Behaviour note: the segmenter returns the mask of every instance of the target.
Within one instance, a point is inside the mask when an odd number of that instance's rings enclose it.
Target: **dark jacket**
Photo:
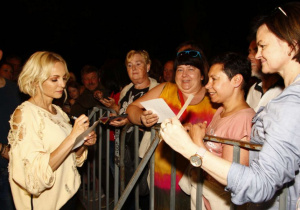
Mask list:
[[[99,106],[104,106],[102,103],[95,99],[93,95],[94,93],[94,91],[91,91],[87,89],[85,89],[83,93],[77,98],[75,103],[73,104],[71,108],[70,115],[78,117],[82,114],[88,115],[87,114],[88,110],[91,109],[96,106],[101,105]],[[109,91],[104,89],[103,87],[99,86],[95,91],[98,90],[102,91],[104,93],[104,97],[110,96],[108,94]]]

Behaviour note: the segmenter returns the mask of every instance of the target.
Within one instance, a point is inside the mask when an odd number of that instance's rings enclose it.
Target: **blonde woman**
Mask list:
[[[10,131],[8,137],[9,143],[11,148],[9,154],[9,179],[15,205],[17,209],[61,209],[73,196],[77,191],[80,185],[80,176],[77,170],[84,162],[87,156],[87,146],[94,145],[96,141],[96,136],[95,132],[91,132],[85,139],[84,144],[77,149],[73,150],[76,137],[86,130],[89,125],[88,116],[82,115],[75,121],[73,129],[67,115],[63,112],[61,108],[51,103],[53,99],[57,99],[63,96],[69,75],[65,60],[58,54],[44,51],[34,53],[27,61],[19,77],[18,82],[21,91],[26,94],[30,95],[30,99],[17,107],[12,116],[10,122]]]

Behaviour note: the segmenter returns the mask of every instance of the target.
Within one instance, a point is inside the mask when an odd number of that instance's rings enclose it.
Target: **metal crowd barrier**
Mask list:
[[[82,183],[78,193],[79,200],[84,208],[89,210],[92,209],[104,209],[101,207],[105,206],[105,209],[112,209],[109,207],[114,205],[110,203],[111,191],[111,187],[115,188],[113,191],[118,194],[118,180],[119,167],[115,164],[115,177],[112,182],[112,179],[109,166],[110,142],[110,127],[106,126],[106,122],[102,121],[96,128],[97,137],[98,137],[97,143],[93,146],[88,148],[88,158],[83,167],[79,169],[82,179],[81,181]],[[111,109],[104,107],[98,106],[89,111],[89,115],[90,125],[91,125],[101,117],[109,117],[111,113],[115,113],[115,111]],[[115,157],[117,157],[119,153],[118,147],[115,147]],[[119,129],[115,129],[115,135],[118,135]],[[115,186],[110,186],[111,181]],[[118,200],[118,196],[116,196],[114,200]],[[102,200],[103,196],[106,199]]]
[[[125,202],[132,190],[135,190],[135,209],[139,209],[139,190],[136,184],[144,168],[149,164],[150,172],[150,190],[149,209],[154,210],[154,153],[159,141],[159,124],[155,125],[151,128],[151,143],[143,159],[139,163],[138,156],[139,138],[138,134],[139,126],[134,125],[135,135],[135,171],[129,183],[125,187],[125,167],[124,162],[125,140],[126,132],[133,125],[126,125],[122,130],[118,129],[114,130],[115,139],[114,156],[114,174],[111,178],[109,163],[110,145],[110,128],[106,123],[102,123],[95,129],[99,138],[98,143],[89,149],[88,159],[85,164],[81,172],[82,178],[82,184],[79,191],[79,197],[81,202],[86,209],[104,209],[111,210],[109,209],[121,210]],[[237,140],[227,139],[207,135],[203,140],[228,144],[233,146],[233,162],[239,162],[240,156],[240,148],[259,151],[262,145],[238,141]],[[90,125],[101,117],[108,117],[111,113],[115,113],[114,110],[99,106],[93,108],[89,113]],[[175,182],[176,170],[174,166],[175,156],[174,150],[172,156],[171,181],[170,210],[175,209]],[[200,179],[197,185],[197,191],[196,210],[202,210],[202,185],[203,181],[199,175]],[[284,210],[286,205],[287,190],[285,188],[280,196],[280,210]],[[231,209],[236,209],[237,205],[231,204]],[[106,200],[101,202],[103,192]],[[113,177],[113,187],[110,187],[110,183]],[[112,192],[113,190],[113,202],[111,202]],[[103,184],[105,182],[105,189],[104,191]],[[199,169],[200,175],[203,171]],[[103,159],[106,162],[103,164]]]

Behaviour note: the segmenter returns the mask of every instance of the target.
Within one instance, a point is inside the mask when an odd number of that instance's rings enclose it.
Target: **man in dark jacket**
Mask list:
[[[77,117],[81,115],[82,114],[88,114],[87,111],[98,105],[104,106],[102,104],[99,100],[98,100],[94,98],[94,91],[99,90],[103,93],[103,97],[107,97],[108,95],[108,91],[104,89],[104,88],[100,83],[99,70],[94,66],[86,65],[82,68],[81,72],[81,76],[82,82],[84,86],[84,90],[83,92],[78,98],[71,108],[70,114]]]

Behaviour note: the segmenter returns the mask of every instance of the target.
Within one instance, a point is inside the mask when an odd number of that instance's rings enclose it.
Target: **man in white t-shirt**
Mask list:
[[[252,108],[257,112],[260,107],[262,106],[266,106],[269,101],[274,98],[278,96],[282,91],[284,87],[284,84],[282,78],[277,74],[264,74],[261,69],[261,61],[255,58],[256,52],[257,54],[257,48],[256,41],[255,39],[250,42],[250,44],[248,49],[249,55],[248,53],[248,58],[251,62],[251,66],[252,76],[258,77],[258,81],[251,86],[248,92],[246,99],[246,101],[249,105]]]

